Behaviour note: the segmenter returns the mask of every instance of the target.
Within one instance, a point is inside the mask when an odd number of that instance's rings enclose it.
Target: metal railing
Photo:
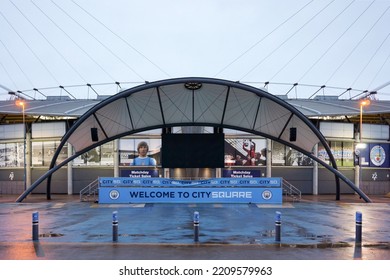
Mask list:
[[[282,181],[283,194],[290,197],[291,198],[293,202],[302,200],[301,199],[301,191],[290,183],[284,179]]]
[[[80,201],[82,202],[97,201],[98,193],[98,178],[97,178],[80,191]]]

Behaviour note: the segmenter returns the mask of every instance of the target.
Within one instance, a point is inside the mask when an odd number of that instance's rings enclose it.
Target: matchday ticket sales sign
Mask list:
[[[281,178],[253,178],[246,180],[227,178],[218,178],[203,180],[174,180],[162,178],[144,179],[132,179],[119,177],[111,178],[99,178],[99,203],[199,203],[257,203],[282,204],[282,197]]]

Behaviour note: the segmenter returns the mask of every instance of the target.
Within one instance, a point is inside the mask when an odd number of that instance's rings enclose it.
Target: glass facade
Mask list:
[[[305,155],[283,144],[265,139],[260,136],[243,133],[225,133],[224,146],[224,168],[212,170],[208,169],[186,168],[161,169],[161,129],[152,134],[143,133],[116,140],[95,148],[74,159],[71,164],[75,169],[73,173],[73,191],[77,192],[89,182],[95,180],[97,176],[112,175],[113,171],[120,176],[131,177],[143,176],[154,177],[163,176],[183,178],[238,177],[256,177],[267,176],[267,162],[271,160],[271,166],[275,168],[275,172],[270,173],[286,178],[292,182],[297,179],[301,184],[306,173],[305,168],[300,169],[300,177],[296,177],[297,171],[299,167],[313,168],[314,161]],[[0,178],[3,183],[2,191],[7,192],[15,187],[14,181],[20,185],[20,191],[23,187],[24,147],[23,139],[11,140],[0,141]],[[372,179],[377,186],[388,184],[388,177],[385,169],[390,167],[390,145],[386,143],[376,143],[369,143],[365,149],[360,151],[360,159],[364,183],[370,187]],[[37,139],[27,140],[27,156],[31,154],[31,178],[38,176],[34,168],[48,168],[62,139],[58,137],[49,139]],[[356,160],[355,149],[356,143],[352,140],[332,140],[328,142],[338,167],[342,167],[350,174],[356,173]],[[142,141],[148,145],[148,151],[145,157],[151,158],[155,162],[156,168],[143,168],[147,165],[150,166],[154,164],[133,164],[140,155],[137,150],[138,146]],[[323,146],[318,144],[318,157],[329,164],[329,158]],[[57,163],[62,162],[68,158],[68,147],[66,143],[59,154]],[[310,193],[312,189],[311,182],[303,180],[302,189],[306,192]],[[66,189],[66,181],[60,180],[56,184]],[[28,156],[26,163],[30,162]],[[66,177],[66,169],[63,173]],[[116,168],[114,163],[119,164]],[[178,133],[185,131],[174,131]],[[372,167],[377,169],[372,171]]]
[[[98,147],[92,149],[73,160],[73,166],[113,166],[114,164],[114,149],[113,142],[109,142]]]
[[[307,156],[302,153],[291,148],[283,144],[273,141],[272,144],[272,166],[312,166],[313,162],[314,161]]]
[[[226,135],[225,142],[225,166],[266,166],[266,139],[260,138],[252,138],[232,136]],[[149,138],[145,135],[142,135],[146,137],[138,138],[124,138],[119,140],[119,166],[129,166],[133,164],[134,158],[138,157],[137,147],[140,142],[146,142],[149,148],[147,155],[155,160],[158,166],[160,166],[161,151],[161,138]],[[289,147],[277,142],[272,141],[272,166],[311,166],[313,162],[309,157]],[[73,166],[114,166],[114,146],[113,142],[109,142],[86,153],[73,160]],[[49,166],[52,158],[60,142],[59,140],[50,140],[46,141],[31,141],[31,148],[32,150],[31,157],[33,167]],[[24,163],[24,146],[23,142],[10,142],[8,143],[0,143],[0,167],[23,167]],[[339,167],[354,167],[354,142],[350,141],[329,141],[329,145]],[[329,158],[323,146],[319,143],[318,152],[319,158],[329,163]],[[58,162],[61,162],[68,157],[67,150],[67,144],[64,145],[58,158]]]
[[[32,147],[32,156],[31,158],[33,167],[48,166],[50,165],[52,159],[55,152],[56,152],[57,148],[60,143],[60,141],[33,141],[31,145]],[[67,144],[64,144],[66,145],[62,148],[60,153],[58,157],[58,162],[60,162],[64,160],[68,157],[67,150]]]
[[[353,167],[354,165],[354,143],[350,141],[329,141],[328,143],[338,166],[341,167]],[[320,158],[326,162],[329,163],[329,158],[327,153],[323,146],[323,145],[320,144],[318,149],[318,153],[319,157]]]

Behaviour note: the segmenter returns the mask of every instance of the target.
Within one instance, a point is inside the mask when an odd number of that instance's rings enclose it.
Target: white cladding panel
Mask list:
[[[33,139],[40,138],[61,137],[66,133],[66,129],[65,122],[49,122],[47,123],[32,123],[32,137]]]
[[[387,125],[366,124],[363,124],[362,131],[362,138],[365,139],[369,139],[388,140],[389,138],[389,126]]]
[[[354,125],[351,123],[346,123],[326,122],[321,122],[320,125],[320,130],[322,134],[326,137],[335,138],[348,138],[353,139],[354,137]]]
[[[22,124],[14,124],[12,125],[0,125],[0,139],[15,139],[24,138],[24,125]]]

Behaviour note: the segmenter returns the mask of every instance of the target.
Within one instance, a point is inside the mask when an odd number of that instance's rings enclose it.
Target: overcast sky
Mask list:
[[[342,95],[342,98],[350,98],[364,90],[379,89],[378,99],[390,99],[390,86],[384,87],[390,80],[390,1],[386,0],[293,0],[266,1],[262,0],[174,0],[170,1],[152,0],[0,0],[0,99],[7,99],[9,90],[15,91],[19,90],[37,98],[43,98],[33,88],[47,95],[64,94],[58,87],[62,85],[77,98],[93,97],[94,93],[85,85],[89,82],[99,94],[115,94],[119,88],[114,82],[120,82],[123,89],[145,82],[188,76],[210,77],[238,81],[260,87],[269,82],[268,91],[275,94],[288,93],[289,97],[307,98],[316,92],[321,85],[326,85],[326,90],[321,90],[317,94]],[[289,92],[294,82],[299,85]],[[343,93],[348,87],[356,90]]]

